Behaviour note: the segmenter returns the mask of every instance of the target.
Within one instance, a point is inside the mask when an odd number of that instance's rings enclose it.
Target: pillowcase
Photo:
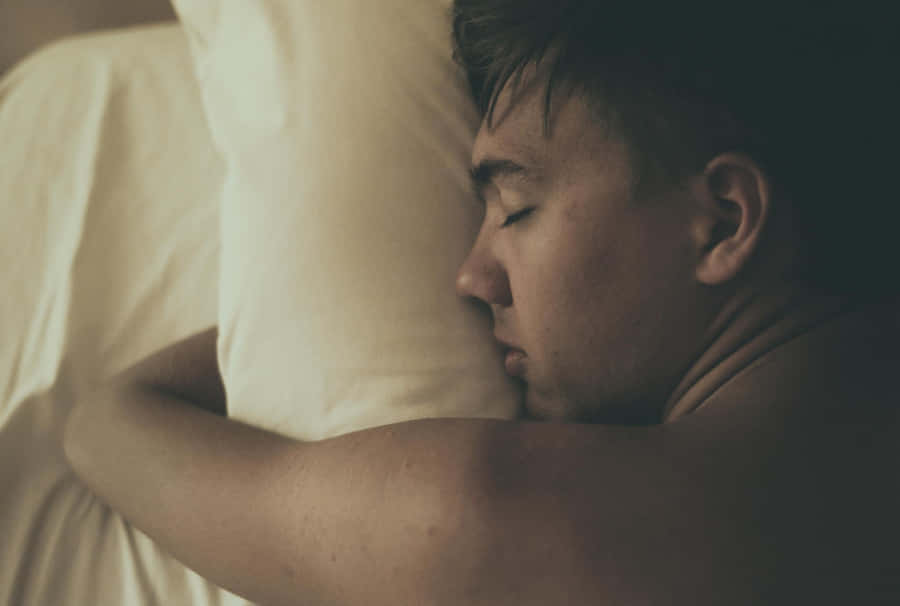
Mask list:
[[[367,427],[425,417],[514,417],[520,407],[521,391],[504,373],[500,353],[491,336],[489,314],[454,294],[455,274],[477,232],[481,212],[468,187],[469,152],[479,119],[460,71],[451,58],[449,0],[328,0],[175,0],[175,6],[190,35],[210,127],[228,165],[222,201],[218,355],[233,418],[301,439],[313,440]]]

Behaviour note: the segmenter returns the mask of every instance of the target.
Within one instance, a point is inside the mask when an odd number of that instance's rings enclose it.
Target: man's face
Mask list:
[[[543,87],[536,86],[512,100],[506,90],[498,100],[492,130],[482,125],[472,152],[473,174],[485,201],[485,215],[478,238],[458,275],[458,291],[489,303],[494,317],[496,338],[515,350],[507,356],[507,370],[527,382],[527,409],[533,417],[614,423],[656,423],[664,401],[700,347],[708,311],[703,308],[701,287],[692,276],[698,255],[691,243],[689,224],[692,200],[686,188],[674,188],[651,199],[633,199],[633,173],[625,143],[595,119],[581,97],[557,98],[549,136],[543,132]]]

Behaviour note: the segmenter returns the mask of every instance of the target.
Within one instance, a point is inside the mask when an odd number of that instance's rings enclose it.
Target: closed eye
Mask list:
[[[530,207],[514,213],[507,216],[502,225],[504,228],[509,226],[524,218],[530,214],[534,209],[533,207]]]

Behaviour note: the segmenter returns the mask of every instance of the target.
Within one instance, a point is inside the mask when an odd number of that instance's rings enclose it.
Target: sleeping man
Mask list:
[[[485,117],[472,150],[472,180],[484,203],[483,224],[457,279],[459,293],[489,307],[508,371],[526,385],[527,419],[512,421],[461,419],[422,420],[366,430],[315,443],[302,443],[225,419],[225,394],[216,364],[215,328],[173,345],[135,366],[72,410],[63,444],[73,468],[97,494],[190,567],[228,589],[263,604],[459,605],[606,604],[900,604],[900,500],[896,487],[900,445],[897,275],[888,244],[894,227],[887,221],[896,132],[891,79],[897,79],[888,39],[861,31],[845,15],[814,13],[785,26],[770,15],[654,14],[594,2],[458,0],[455,6],[454,42]]]

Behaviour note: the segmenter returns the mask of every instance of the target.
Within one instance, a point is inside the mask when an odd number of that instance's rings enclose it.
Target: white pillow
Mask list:
[[[228,165],[222,208],[219,360],[227,390],[230,414],[238,419],[302,439],[318,439],[361,428],[423,417],[514,417],[520,404],[521,392],[503,372],[500,354],[491,337],[489,315],[454,294],[454,274],[475,236],[481,213],[468,187],[468,159],[478,116],[468,97],[462,74],[451,59],[449,0],[328,0],[175,0],[176,8],[190,33],[210,125]]]

